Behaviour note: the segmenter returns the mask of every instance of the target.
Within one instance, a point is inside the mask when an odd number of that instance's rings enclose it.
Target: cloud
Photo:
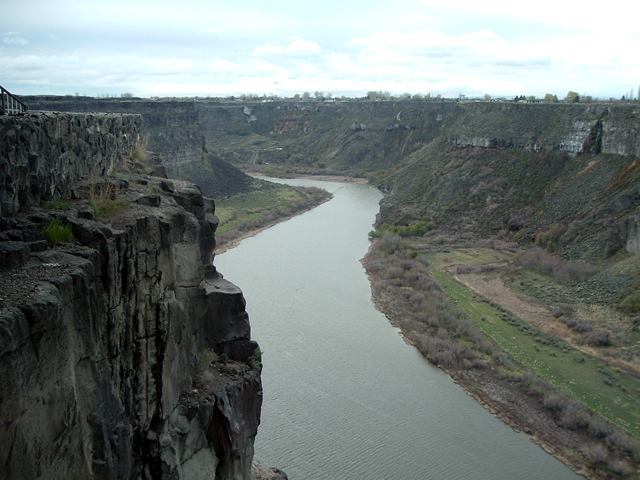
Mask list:
[[[5,36],[3,39],[3,43],[11,45],[28,46],[29,42],[25,39],[21,37],[13,37]]]
[[[283,45],[271,44],[256,48],[253,52],[254,55],[259,56],[313,56],[321,54],[322,50],[316,42],[296,38],[287,45]]]

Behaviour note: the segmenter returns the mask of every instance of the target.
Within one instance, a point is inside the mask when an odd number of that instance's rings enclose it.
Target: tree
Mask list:
[[[580,101],[580,96],[577,92],[569,91],[565,99],[564,98],[564,102],[569,103],[579,103]]]
[[[558,101],[558,100],[557,96],[553,94],[547,93],[544,97],[543,101],[546,102],[557,103]]]

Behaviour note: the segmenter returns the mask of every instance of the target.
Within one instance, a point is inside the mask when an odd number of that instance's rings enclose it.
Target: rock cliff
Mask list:
[[[123,168],[123,154],[137,135],[141,119],[137,116],[87,115],[44,115],[1,119],[2,136],[3,214],[0,224],[0,463],[0,479],[250,479],[254,437],[257,432],[261,408],[260,351],[252,340],[242,291],[219,276],[211,263],[217,225],[213,203],[194,184],[146,175]],[[53,245],[46,241],[45,229],[55,217],[71,230],[76,242]],[[113,213],[97,217],[89,202],[104,195],[119,208]],[[54,210],[39,209],[40,201],[66,199]]]
[[[24,98],[31,110],[73,112],[103,112],[140,114],[144,119],[140,144],[159,155],[173,178],[180,178],[191,181],[199,185],[205,195],[214,198],[220,198],[247,190],[251,182],[249,177],[216,155],[207,150],[200,120],[200,112],[193,101],[176,100],[108,99],[97,99],[89,97],[29,96]]]

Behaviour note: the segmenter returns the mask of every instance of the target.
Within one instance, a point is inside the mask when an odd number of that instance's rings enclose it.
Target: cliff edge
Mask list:
[[[75,479],[249,479],[261,406],[260,353],[256,343],[250,340],[250,327],[241,290],[218,275],[211,263],[217,225],[214,203],[194,185],[124,169],[127,141],[137,136],[141,118],[134,115],[39,115],[1,119],[2,218],[0,224],[0,479],[58,478]],[[74,243],[57,243],[44,232],[55,221],[73,233]],[[99,198],[116,207],[107,213],[95,207]],[[39,208],[44,200],[54,201],[54,209]]]

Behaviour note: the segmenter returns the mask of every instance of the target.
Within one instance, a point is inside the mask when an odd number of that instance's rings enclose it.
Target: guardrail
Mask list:
[[[27,112],[28,108],[24,103],[1,86],[0,87],[0,115],[15,115]]]

